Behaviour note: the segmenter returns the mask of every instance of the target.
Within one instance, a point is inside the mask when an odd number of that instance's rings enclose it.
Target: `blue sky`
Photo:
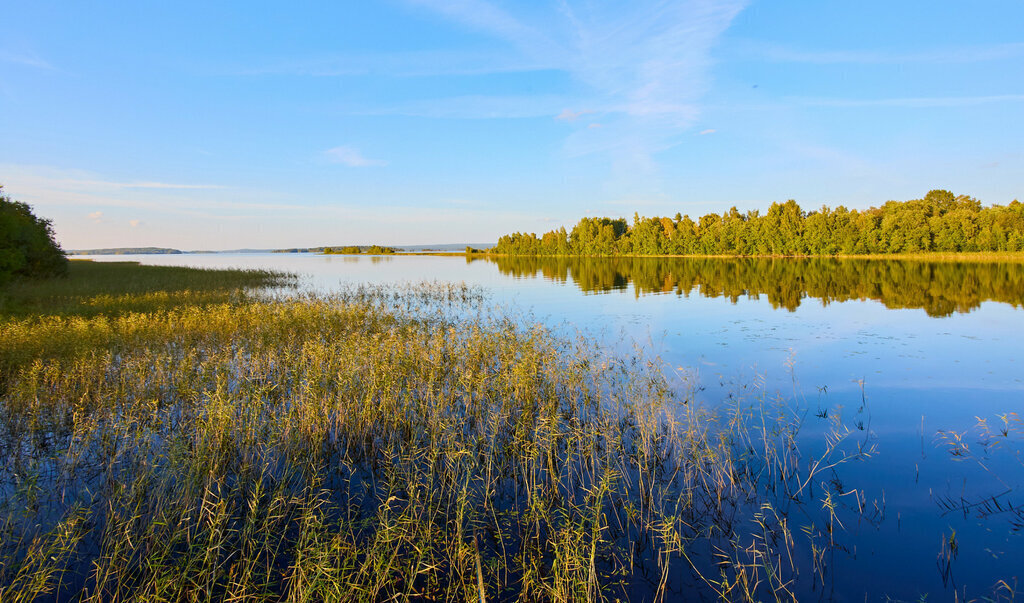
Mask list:
[[[287,3],[233,2],[34,2],[0,3],[0,179],[7,193],[52,220],[64,248],[152,245],[197,249],[385,243],[491,242],[509,230],[545,231],[587,215],[663,215],[760,208],[792,198],[808,209],[824,204],[863,208],[944,188],[1002,205],[1024,194],[1024,2],[1013,1],[781,2],[729,0],[500,2],[496,0],[414,0]]]

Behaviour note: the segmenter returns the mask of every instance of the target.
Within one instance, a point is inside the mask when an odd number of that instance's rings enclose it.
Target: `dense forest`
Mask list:
[[[36,217],[27,204],[13,200],[3,194],[3,187],[0,185],[0,286],[16,277],[41,277],[63,275],[67,269],[67,260],[62,250],[55,242],[50,221]]]
[[[632,226],[624,219],[584,217],[568,233],[564,227],[541,235],[518,232],[501,237],[492,252],[513,255],[567,255],[592,256],[667,255],[829,255],[918,253],[925,252],[1024,251],[1024,205],[1016,200],[1006,206],[996,205],[985,207],[976,198],[933,189],[922,199],[903,202],[889,201],[882,206],[863,210],[823,207],[815,211],[805,212],[794,200],[772,204],[765,215],[756,210],[741,213],[734,207],[722,214],[708,214],[695,221],[687,216],[645,218],[635,214]]]
[[[898,262],[882,260],[821,258],[776,259],[772,258],[677,258],[663,259],[636,257],[620,258],[476,256],[467,261],[487,260],[496,263],[500,272],[517,277],[542,277],[549,280],[575,283],[582,291],[594,293],[628,289],[631,284],[636,295],[654,294],[699,295],[713,298],[724,297],[736,302],[742,298],[757,298],[763,294],[773,307],[795,311],[806,298],[815,298],[823,304],[859,299],[878,300],[890,308],[922,309],[932,316],[947,316],[956,312],[969,312],[985,301],[996,301],[1024,307],[1024,265],[1012,262]]]

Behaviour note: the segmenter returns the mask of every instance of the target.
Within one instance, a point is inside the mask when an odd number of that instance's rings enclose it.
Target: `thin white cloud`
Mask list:
[[[699,132],[700,136],[708,135],[716,133],[716,129],[705,129]]]
[[[350,146],[339,146],[323,151],[329,161],[351,167],[363,167],[386,166],[388,162],[381,160],[369,159],[363,156],[360,151]]]
[[[1009,43],[984,46],[949,47],[917,52],[879,51],[854,50],[850,51],[820,51],[796,49],[779,45],[750,42],[736,44],[736,51],[745,58],[774,62],[804,63],[813,64],[896,64],[919,63],[958,64],[1001,60],[1024,56],[1024,43]]]
[[[86,187],[94,187],[116,189],[157,189],[180,190],[208,190],[225,189],[226,187],[220,185],[198,184],[187,184],[156,182],[124,182],[93,180],[70,180],[68,184],[73,184]]]
[[[543,95],[503,96],[468,95],[453,97],[425,99],[385,105],[349,110],[350,115],[394,115],[443,119],[513,119],[542,117],[546,118],[556,113],[566,100],[564,96]]]
[[[36,54],[31,52],[17,52],[6,50],[0,50],[0,62],[32,67],[40,69],[50,70],[55,69],[50,63]]]
[[[585,115],[595,113],[591,110],[587,110],[573,111],[569,109],[565,109],[555,117],[559,120],[572,122]]]
[[[447,199],[442,201],[442,203],[459,207],[470,207],[481,206],[482,204],[479,200],[471,199],[462,199],[454,198],[452,199]]]
[[[499,37],[516,45],[522,51],[531,56],[551,56],[561,50],[558,46],[557,42],[540,29],[525,22],[492,3],[485,0],[410,0],[411,4],[422,6],[471,28]]]
[[[274,60],[253,66],[236,67],[230,66],[214,69],[214,73],[247,76],[277,75],[282,76],[339,77],[374,75],[394,77],[466,76],[537,71],[555,69],[557,65],[541,57],[526,57],[514,51],[474,49],[470,51],[430,50],[368,54],[335,54],[299,57]]]
[[[1013,103],[1024,102],[1024,94],[947,97],[921,97],[870,99],[818,98],[793,98],[792,101],[803,106],[831,107],[844,108],[869,107],[937,108],[946,108],[972,106],[997,103]]]
[[[160,212],[212,217],[219,211],[291,209],[295,206],[279,203],[263,203],[251,201],[236,201],[225,197],[228,193],[249,199],[253,196],[251,191],[237,191],[218,185],[171,184],[156,181],[134,182],[119,182],[87,171],[36,165],[0,164],[0,174],[4,175],[5,191],[20,200],[36,205],[55,206],[102,207],[123,207],[152,210]]]

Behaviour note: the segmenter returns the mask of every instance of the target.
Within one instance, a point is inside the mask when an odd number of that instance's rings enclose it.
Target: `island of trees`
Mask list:
[[[396,249],[389,247],[377,245],[372,245],[367,247],[354,246],[334,247],[328,247],[323,250],[323,254],[337,254],[354,255],[358,254],[377,255],[388,255],[396,253]]]
[[[398,251],[396,248],[378,245],[360,246],[351,245],[349,246],[298,248],[280,249],[272,251],[275,253],[313,253],[332,254],[355,255],[361,254],[372,255],[389,255],[394,254]]]
[[[507,255],[638,256],[663,255],[810,256],[896,254],[938,252],[1011,252],[1024,250],[1024,205],[1016,200],[1006,206],[996,205],[985,207],[976,198],[933,189],[922,199],[903,202],[889,201],[882,206],[863,210],[822,207],[815,211],[805,211],[793,200],[773,204],[763,216],[758,210],[741,213],[735,207],[721,214],[707,214],[695,222],[688,216],[646,218],[635,214],[632,226],[624,219],[584,217],[568,233],[564,227],[542,234],[517,232],[500,238],[493,252]]]

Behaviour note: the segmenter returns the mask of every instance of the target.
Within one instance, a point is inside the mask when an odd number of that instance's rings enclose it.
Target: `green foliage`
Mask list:
[[[328,247],[323,248],[323,254],[335,254],[356,255],[360,254],[377,255],[388,255],[396,253],[397,249],[378,245],[372,245],[365,248],[358,246]]]
[[[63,252],[54,240],[50,221],[36,217],[27,204],[15,201],[4,195],[0,185],[0,286],[16,277],[36,278],[63,275],[67,269],[67,261]]]
[[[842,206],[806,212],[793,200],[772,204],[764,216],[757,211],[741,213],[734,207],[722,214],[707,214],[694,221],[687,216],[645,218],[635,214],[631,227],[624,219],[583,217],[567,235],[564,227],[538,236],[532,233],[514,233],[500,238],[493,252],[511,255],[573,256],[678,255],[800,256],[807,255],[901,254],[929,252],[1011,252],[1024,250],[1024,205],[1016,200],[1006,206],[983,207],[977,199],[943,190],[932,190],[922,199],[903,202],[889,201],[879,208],[850,210]]]

